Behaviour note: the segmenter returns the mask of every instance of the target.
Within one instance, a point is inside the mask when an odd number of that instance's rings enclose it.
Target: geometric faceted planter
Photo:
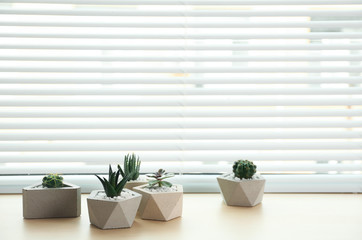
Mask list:
[[[64,182],[65,187],[57,188],[43,188],[41,184],[37,184],[27,187],[23,188],[23,218],[61,218],[76,217],[80,216],[81,210],[80,187],[69,183]]]
[[[262,201],[264,192],[265,180],[263,177],[259,176],[255,179],[250,179],[236,180],[228,178],[232,174],[227,174],[217,177],[217,180],[223,197],[226,204],[230,206],[254,206],[258,204]]]
[[[133,190],[134,187],[140,186],[148,183],[148,182],[145,177],[141,177],[141,176],[136,180],[130,180],[126,183],[125,188],[132,190]]]
[[[176,187],[176,191],[172,192],[151,192],[144,188],[146,185],[135,187],[133,190],[141,194],[142,194],[142,198],[139,210],[140,216],[143,219],[151,220],[168,221],[175,218],[182,216],[183,198],[183,186],[174,184],[171,186]]]
[[[135,192],[125,189],[124,188],[122,192],[128,192],[131,196],[125,199],[105,199],[98,197],[98,193],[104,193],[104,190],[98,190],[92,191],[90,195],[87,199],[88,209],[90,222],[97,227],[103,229],[126,228],[131,227],[133,223],[139,206],[141,201],[141,195]]]

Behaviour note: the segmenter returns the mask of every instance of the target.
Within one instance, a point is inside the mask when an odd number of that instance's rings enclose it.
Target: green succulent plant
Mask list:
[[[57,174],[50,174],[48,175],[43,177],[42,181],[42,185],[43,187],[52,188],[60,188],[64,186],[63,181],[63,177]]]
[[[120,171],[121,169],[116,170],[118,171],[113,171],[111,165],[109,165],[109,169],[108,180],[106,178],[102,178],[97,175],[95,175],[100,181],[102,184],[107,197],[113,198],[114,197],[120,196],[122,191],[130,177],[132,173],[127,174],[129,175],[125,175],[121,181],[118,181],[120,175]]]
[[[140,166],[141,162],[139,159],[140,158],[133,153],[131,154],[133,155],[127,154],[124,158],[124,169],[123,171],[119,164],[118,166],[118,170],[119,168],[121,174],[123,178],[128,175],[131,174],[131,175],[128,181],[133,180],[137,180],[139,177]]]
[[[147,177],[152,178],[148,180],[148,188],[151,188],[155,186],[156,185],[159,187],[165,186],[167,187],[171,187],[172,185],[173,184],[167,181],[164,181],[164,179],[172,177],[174,177],[174,174],[172,173],[166,173],[165,170],[161,169],[159,169],[156,173],[150,174],[146,174]]]
[[[256,170],[257,166],[253,164],[253,162],[252,161],[244,160],[237,160],[239,161],[235,161],[233,167],[233,171],[235,175],[235,177],[237,177],[241,179],[250,179],[256,172]]]

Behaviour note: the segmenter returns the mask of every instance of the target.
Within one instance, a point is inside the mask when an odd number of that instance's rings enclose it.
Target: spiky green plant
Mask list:
[[[104,177],[102,178],[97,175],[95,175],[100,181],[102,184],[107,197],[113,198],[114,197],[120,196],[123,189],[129,179],[131,175],[131,173],[127,175],[126,174],[120,182],[118,182],[118,181],[120,174],[120,169],[116,170],[118,171],[113,171],[111,165],[109,165],[109,169],[108,180]]]
[[[43,187],[52,188],[60,188],[64,186],[63,181],[63,177],[57,174],[50,174],[48,175],[43,177],[42,181],[42,185]]]
[[[131,154],[133,155],[127,154],[124,158],[124,172],[122,169],[120,166],[121,165],[118,165],[118,169],[119,169],[122,176],[123,177],[129,174],[131,174],[129,180],[137,180],[139,177],[140,166],[141,162],[139,159],[140,158],[133,153]]]
[[[156,173],[150,174],[146,174],[147,177],[151,178],[148,182],[148,187],[151,188],[155,186],[156,185],[158,185],[158,187],[166,186],[167,187],[171,187],[172,185],[173,184],[167,181],[164,181],[164,179],[172,177],[174,177],[174,174],[172,173],[166,173],[165,170],[161,169],[159,169]]]
[[[252,161],[244,160],[237,160],[239,161],[235,161],[233,167],[233,171],[235,175],[235,177],[237,177],[241,179],[243,178],[246,179],[250,179],[256,172],[256,170],[257,166],[253,164],[253,162]]]

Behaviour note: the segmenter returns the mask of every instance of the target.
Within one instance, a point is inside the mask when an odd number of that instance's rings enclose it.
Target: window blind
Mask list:
[[[135,152],[142,160],[142,173],[152,172],[160,168],[177,173],[174,181],[183,184],[186,191],[207,192],[217,191],[216,175],[231,171],[232,162],[239,159],[253,160],[267,180],[266,192],[362,192],[362,0],[354,0],[120,0],[2,0],[0,6],[0,192],[20,192],[21,188],[39,180],[41,175],[52,172],[63,173],[68,181],[81,185],[84,191],[101,187],[93,175],[106,173],[107,165],[121,163],[125,154]]]

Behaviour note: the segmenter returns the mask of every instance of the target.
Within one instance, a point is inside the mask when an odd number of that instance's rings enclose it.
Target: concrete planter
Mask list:
[[[127,228],[131,227],[133,223],[139,206],[141,201],[141,195],[127,189],[122,190],[129,192],[132,196],[126,199],[113,200],[103,199],[97,198],[98,193],[104,193],[104,190],[98,190],[92,191],[90,195],[87,199],[89,216],[90,222],[97,227],[103,229]]]
[[[173,192],[153,192],[147,191],[144,187],[148,185],[142,185],[144,186],[135,187],[134,190],[142,195],[142,199],[141,204],[139,210],[140,215],[142,219],[152,220],[167,221],[182,216],[183,196],[183,189],[181,185],[173,185],[177,187],[177,191]]]
[[[125,186],[125,188],[132,190],[134,189],[132,188],[139,186],[147,184],[148,182],[144,177],[140,177],[138,180],[130,181],[127,182]]]
[[[234,180],[225,178],[231,174],[226,174],[216,178],[218,182],[222,195],[226,204],[230,206],[254,206],[260,203],[262,200],[264,192],[265,180],[264,178],[260,176],[260,179],[246,180]]]
[[[81,210],[80,187],[69,183],[64,182],[65,187],[59,188],[42,188],[41,185],[43,184],[37,184],[27,187],[23,188],[23,218],[59,218],[76,217],[80,216]]]

